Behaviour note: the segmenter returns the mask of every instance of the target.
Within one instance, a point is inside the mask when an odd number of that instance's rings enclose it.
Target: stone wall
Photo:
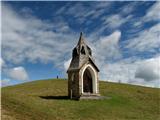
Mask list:
[[[79,71],[70,71],[68,74],[68,96],[71,98],[79,98]]]

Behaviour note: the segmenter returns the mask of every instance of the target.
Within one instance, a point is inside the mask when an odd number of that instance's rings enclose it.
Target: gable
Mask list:
[[[96,65],[95,65],[94,61],[90,58],[89,59],[90,64],[97,70],[98,73],[100,71]]]

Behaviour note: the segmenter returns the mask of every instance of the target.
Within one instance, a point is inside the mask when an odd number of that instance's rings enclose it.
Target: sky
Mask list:
[[[21,1],[13,2],[1,2],[1,28],[2,26],[1,57],[0,61],[1,65],[1,82],[2,86],[12,85],[35,80],[54,78],[58,77],[61,78],[67,78],[66,72],[70,63],[73,48],[76,46],[81,32],[82,32],[86,42],[91,47],[95,62],[100,70],[99,77],[100,80],[138,85],[152,87],[160,87],[160,16],[157,11],[160,11],[160,2],[151,1],[147,2],[141,1],[142,2],[130,1],[126,2],[110,1],[101,2],[99,1],[89,2],[85,1],[73,2],[69,1],[63,2],[57,2],[53,1],[45,2],[28,1],[28,2]]]

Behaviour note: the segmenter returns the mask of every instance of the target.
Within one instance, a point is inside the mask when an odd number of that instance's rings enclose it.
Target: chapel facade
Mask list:
[[[91,96],[100,96],[99,91],[99,85],[98,74],[99,70],[95,63],[95,62],[92,56],[92,52],[91,48],[87,45],[83,37],[82,33],[81,31],[80,37],[78,43],[74,49],[73,50],[72,55],[72,59],[69,67],[67,71],[68,75],[68,96],[72,99],[82,99],[87,97],[92,98]]]

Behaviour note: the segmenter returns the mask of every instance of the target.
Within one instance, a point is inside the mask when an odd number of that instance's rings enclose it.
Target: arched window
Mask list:
[[[83,45],[81,49],[81,54],[85,54],[84,55],[86,54],[85,51],[84,46]]]

